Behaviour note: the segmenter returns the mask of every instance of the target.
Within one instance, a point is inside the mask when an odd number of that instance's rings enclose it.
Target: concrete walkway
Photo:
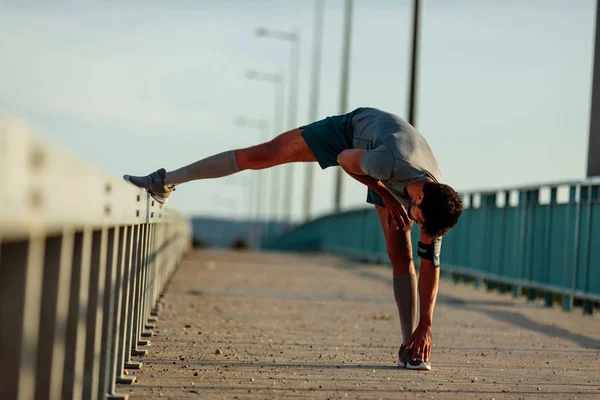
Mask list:
[[[332,257],[197,251],[188,255],[174,277],[163,300],[156,334],[152,339],[141,370],[128,372],[138,378],[133,386],[119,386],[119,392],[129,393],[131,399],[175,398],[220,399],[388,399],[415,398],[456,399],[600,399],[600,317],[582,316],[580,308],[570,314],[538,304],[443,281],[435,313],[433,332],[432,372],[418,372],[395,368],[401,336],[391,285],[391,271],[388,267],[354,264]]]

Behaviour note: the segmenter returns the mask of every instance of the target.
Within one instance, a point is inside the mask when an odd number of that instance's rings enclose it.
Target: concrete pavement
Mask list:
[[[402,339],[391,284],[391,269],[385,266],[363,265],[325,256],[238,253],[197,250],[189,254],[175,274],[161,303],[157,332],[151,341],[142,369],[128,371],[138,379],[133,386],[120,386],[118,391],[130,394],[130,399],[178,398],[219,399],[373,399],[425,398],[442,399],[600,399],[600,318],[581,315],[580,310],[570,313],[502,295],[442,281],[435,312],[433,332],[432,372],[419,372],[396,368],[397,351]]]

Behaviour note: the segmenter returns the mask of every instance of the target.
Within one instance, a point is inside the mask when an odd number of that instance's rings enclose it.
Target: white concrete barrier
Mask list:
[[[4,181],[0,202],[0,399],[82,399],[127,398],[115,392],[115,383],[133,383],[133,374],[123,375],[124,369],[140,368],[141,363],[135,358],[145,354],[144,346],[149,344],[148,337],[152,336],[159,297],[172,273],[191,244],[191,224],[183,215],[156,202],[144,192],[100,170],[74,155],[53,146],[36,137],[23,122],[3,117],[0,121],[0,169]]]

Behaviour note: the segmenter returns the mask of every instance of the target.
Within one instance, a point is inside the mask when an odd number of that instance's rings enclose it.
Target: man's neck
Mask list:
[[[422,192],[424,183],[433,181],[430,179],[424,179],[424,180],[416,182],[411,184],[406,187],[406,191],[409,196],[412,200],[420,193]]]

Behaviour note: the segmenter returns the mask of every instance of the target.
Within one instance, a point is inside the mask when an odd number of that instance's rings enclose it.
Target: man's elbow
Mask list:
[[[346,170],[348,168],[349,164],[350,158],[348,154],[348,150],[344,150],[338,154],[336,161],[342,168]]]
[[[353,149],[349,149],[341,152],[337,157],[337,162],[346,172],[358,175],[364,175],[364,173],[360,167],[360,159],[365,150]]]

